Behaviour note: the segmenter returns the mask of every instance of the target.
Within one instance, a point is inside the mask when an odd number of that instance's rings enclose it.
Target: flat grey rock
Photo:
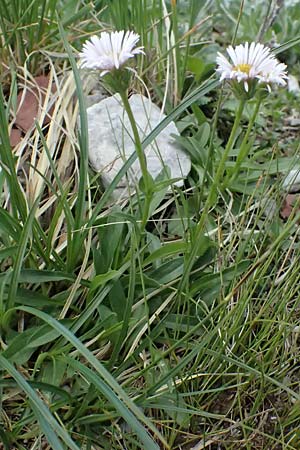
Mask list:
[[[283,188],[286,192],[291,193],[299,192],[300,190],[300,168],[296,168],[298,169],[291,169],[284,179],[282,184]]]
[[[292,75],[288,75],[288,91],[291,92],[298,93],[300,90],[299,86],[299,82],[297,78],[296,77]]]
[[[117,94],[87,108],[89,143],[89,161],[95,171],[100,172],[105,186],[109,185],[129,157],[135,149],[130,122],[121,102],[121,97]],[[170,178],[182,178],[174,183],[177,187],[183,184],[183,179],[189,173],[191,166],[190,158],[181,148],[172,135],[179,135],[176,125],[172,121],[145,150],[148,169],[154,180],[166,165],[170,171]],[[150,132],[165,116],[158,107],[147,98],[139,94],[135,94],[130,97],[129,102],[135,118],[141,141],[147,136]],[[123,179],[118,187],[135,186],[141,176],[138,158],[133,164],[127,174],[127,178]]]
[[[106,96],[100,91],[96,91],[91,94],[85,96],[85,102],[86,108],[90,107],[93,105],[98,103],[103,100]]]

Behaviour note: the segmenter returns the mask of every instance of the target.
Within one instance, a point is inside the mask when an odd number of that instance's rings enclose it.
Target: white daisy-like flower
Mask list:
[[[102,32],[99,37],[95,35],[84,43],[82,51],[79,55],[81,59],[81,68],[96,69],[101,70],[100,76],[102,76],[109,72],[120,68],[131,58],[138,54],[144,54],[143,47],[135,47],[141,37],[139,35],[131,31],[124,31],[110,32]]]
[[[244,88],[247,93],[249,90],[249,83],[252,80],[256,80],[260,83],[265,83],[270,91],[270,84],[286,85],[287,73],[285,64],[279,62],[271,53],[269,48],[259,43],[252,42],[249,46],[247,41],[244,45],[242,44],[234,48],[231,46],[228,47],[227,52],[231,60],[231,62],[220,53],[219,52],[216,59],[218,66],[216,71],[220,73],[220,80],[229,79],[236,80],[244,83]]]

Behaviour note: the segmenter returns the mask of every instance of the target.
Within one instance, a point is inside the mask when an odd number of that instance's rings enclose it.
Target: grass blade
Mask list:
[[[15,302],[19,279],[20,274],[23,262],[28,240],[32,231],[32,224],[34,220],[35,216],[35,212],[38,206],[40,200],[38,196],[24,224],[24,227],[21,233],[19,243],[19,247],[16,258],[11,279],[7,303],[7,310],[13,308]]]
[[[77,196],[74,227],[76,231],[81,228],[85,216],[86,208],[86,192],[88,180],[88,131],[87,117],[81,81],[76,62],[66,37],[64,29],[59,20],[58,19],[59,32],[68,55],[73,72],[79,106],[80,120],[79,144],[80,150],[79,182]],[[75,233],[70,244],[68,267],[69,269],[75,266],[82,243],[82,237],[80,233]]]
[[[74,442],[66,431],[60,426],[47,407],[28,383],[7,359],[0,355],[0,367],[8,372],[15,380],[28,397],[32,405],[32,407],[40,424],[42,430],[54,450],[64,450],[64,448],[59,441],[57,436],[59,436],[71,450],[80,450],[78,446]]]
[[[284,43],[273,49],[272,48],[272,53],[276,55],[281,53],[291,48],[300,43],[300,36],[298,36]]]
[[[85,366],[81,363],[71,358],[67,358],[68,363],[73,367],[84,375],[86,379],[98,389],[110,402],[116,409],[124,419],[129,426],[134,430],[141,441],[144,445],[147,450],[158,450],[159,448],[157,444],[155,443],[147,432],[140,424],[134,415],[124,405],[117,396],[107,384],[98,376],[90,369]]]
[[[70,342],[98,373],[108,386],[122,401],[128,411],[133,414],[152,431],[163,444],[168,448],[168,445],[161,434],[152,423],[140,410],[130,398],[114,378],[98,360],[73,333],[54,318],[42,312],[30,307],[24,307],[17,308],[40,318],[62,334],[63,337]],[[140,434],[144,435],[145,428],[139,423],[138,429]],[[125,410],[121,410],[120,414]]]

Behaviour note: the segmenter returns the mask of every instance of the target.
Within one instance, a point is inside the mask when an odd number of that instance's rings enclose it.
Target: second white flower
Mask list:
[[[229,79],[236,80],[239,82],[243,82],[245,91],[248,92],[249,88],[248,82],[254,79],[258,80],[259,83],[265,83],[270,90],[269,85],[273,83],[285,86],[287,77],[286,66],[285,64],[279,62],[271,53],[269,48],[259,43],[252,42],[249,46],[247,41],[244,45],[242,44],[234,48],[231,46],[228,47],[227,52],[231,61],[226,58],[219,52],[216,60],[218,65],[216,71],[221,75],[220,80]]]

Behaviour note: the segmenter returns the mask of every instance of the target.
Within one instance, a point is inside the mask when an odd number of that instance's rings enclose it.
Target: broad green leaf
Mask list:
[[[19,304],[40,308],[46,307],[51,308],[59,307],[63,306],[64,302],[63,300],[52,298],[51,299],[45,295],[40,292],[36,292],[32,290],[22,288],[18,288],[16,298],[16,303]],[[1,282],[1,277],[0,280]]]
[[[16,364],[21,365],[28,361],[29,358],[34,351],[38,347],[46,344],[56,339],[59,335],[59,333],[48,325],[43,325],[39,327],[29,328],[23,332],[17,334],[15,338],[11,341],[6,349],[3,353],[3,355],[12,362]]]
[[[17,246],[12,246],[0,250],[0,261],[1,261],[9,257],[10,257],[14,256],[18,248]]]
[[[63,272],[46,270],[23,269],[22,268],[19,278],[19,282],[32,283],[32,284],[36,283],[41,284],[39,283],[49,282],[66,281],[64,280],[75,281],[75,276],[71,274]]]
[[[194,74],[196,80],[198,81],[202,79],[208,73],[214,68],[214,64],[208,64],[198,57],[194,56],[189,56],[187,62],[187,69]]]
[[[42,355],[42,357],[37,359],[35,367],[36,370],[39,370],[40,379],[42,383],[46,386],[60,386],[64,384],[64,381],[67,377],[68,364],[61,358],[59,354],[55,354],[51,351],[50,355]],[[44,356],[46,356],[46,361],[44,360]],[[50,389],[49,391],[51,392],[54,391]]]
[[[120,276],[121,275],[120,271],[116,270],[109,270],[107,273],[96,275],[92,281],[91,286],[91,291],[92,291],[107,283],[107,282],[116,278]]]
[[[182,275],[184,266],[183,261],[183,257],[181,256],[176,257],[178,258],[174,258],[161,265],[160,267],[144,274],[145,280],[149,279],[150,282],[153,281],[156,282],[152,284],[153,287],[162,285],[174,280]]]
[[[109,271],[112,266],[114,259],[118,259],[117,256],[118,248],[121,246],[122,240],[123,231],[125,227],[126,219],[121,211],[115,211],[107,217],[105,223],[101,224],[97,229],[100,244],[100,248],[94,250],[94,262],[96,273],[97,275],[104,274]]]
[[[40,391],[49,392],[59,397],[66,402],[71,403],[73,398],[67,391],[54,385],[48,383],[36,381],[33,381],[27,380],[28,383],[32,388],[37,389]],[[11,388],[15,388],[18,386],[16,381],[13,379],[0,379],[0,386]]]
[[[180,314],[181,315],[175,314],[169,314],[161,321],[164,323],[165,327],[173,330],[179,332],[184,333],[188,332],[191,328],[196,326],[199,322],[199,319],[194,316],[189,315],[185,315],[184,317]],[[195,333],[197,335],[201,335],[203,334],[203,330],[196,330]]]
[[[197,245],[197,256],[199,257],[203,256],[210,247],[215,247],[215,243],[207,236],[203,234],[198,238]]]
[[[193,104],[191,107],[195,117],[197,120],[198,125],[200,125],[200,126],[206,123],[207,125],[207,119],[201,108],[196,104]]]
[[[210,136],[210,132],[211,132],[209,123],[208,122],[204,122],[199,128],[196,135],[195,134],[195,139],[197,142],[199,151],[201,151],[208,143]]]
[[[8,450],[12,448],[12,446],[9,434],[7,434],[9,433],[3,430],[5,429],[0,429],[0,438],[3,445],[3,450]]]
[[[182,241],[176,241],[178,242],[174,242],[166,244],[165,244],[160,248],[156,250],[150,255],[145,259],[143,265],[147,265],[158,259],[162,259],[174,255],[181,253],[184,253],[187,247],[186,243]]]
[[[112,288],[109,294],[109,299],[112,311],[116,313],[118,319],[120,322],[123,318],[126,302],[126,298],[125,294],[124,289],[120,281],[121,280],[116,280],[114,283]]]
[[[161,241],[159,237],[156,234],[148,232],[146,233],[147,245],[147,251],[150,255],[155,251],[161,248]],[[161,263],[161,261],[160,260],[156,260],[151,264],[153,264],[153,268],[158,268]]]
[[[215,273],[211,273],[197,277],[197,279],[191,283],[190,290],[191,296],[199,295],[207,301],[212,302],[219,294],[222,287],[225,287],[234,280],[238,280],[236,279],[247,270],[251,263],[251,262],[246,260],[242,261],[238,264],[223,270],[222,272]]]
[[[11,236],[17,243],[21,232],[21,228],[19,223],[16,221],[14,219],[7,211],[2,208],[0,208],[0,231],[4,233],[5,235],[10,236]]]
[[[185,233],[187,229],[192,227],[196,224],[195,223],[192,219],[187,216],[185,212],[185,208],[183,206],[179,206],[174,212],[171,217],[169,222],[168,223],[168,230],[169,234],[177,237],[181,237],[185,236]]]

